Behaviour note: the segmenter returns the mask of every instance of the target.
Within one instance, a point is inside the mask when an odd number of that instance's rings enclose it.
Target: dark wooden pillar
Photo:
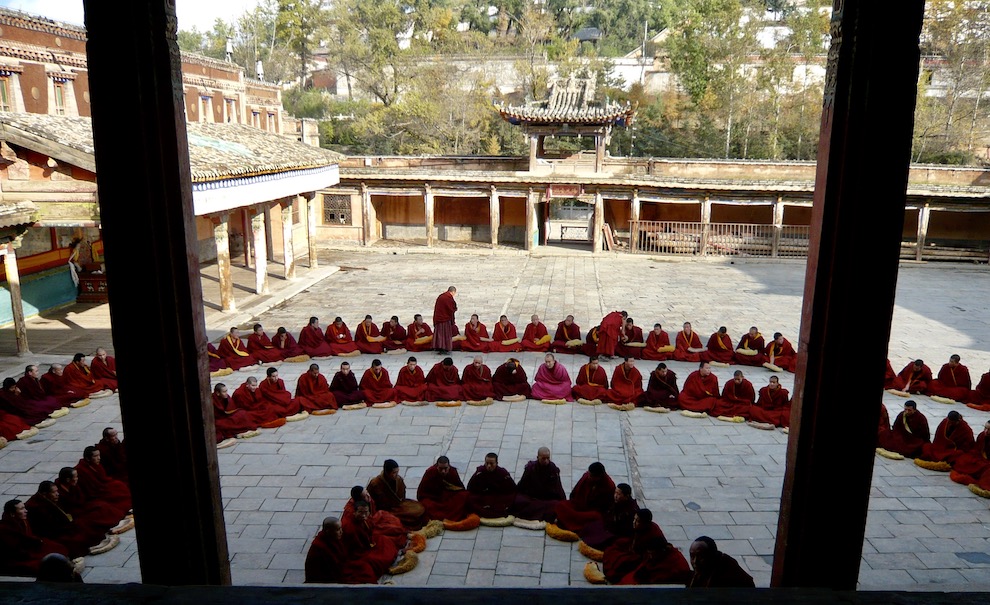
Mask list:
[[[772,586],[813,587],[852,590],[857,586],[866,523],[887,346],[894,300],[907,184],[919,62],[919,40],[924,0],[904,0],[892,11],[887,4],[868,0],[834,0],[817,172],[794,401],[772,579]],[[859,348],[859,369],[851,373],[845,360],[850,326],[867,326],[873,336]],[[880,218],[864,221],[866,214]]]
[[[230,573],[220,494],[206,349],[206,339],[193,210],[174,0],[135,0],[124,3],[84,0],[96,165],[106,259],[113,341],[120,372],[120,402],[128,455],[142,580],[146,583],[169,585],[230,584]],[[149,340],[154,342],[159,353],[153,388],[147,388],[145,359]],[[126,89],[130,101],[121,104],[120,93]]]

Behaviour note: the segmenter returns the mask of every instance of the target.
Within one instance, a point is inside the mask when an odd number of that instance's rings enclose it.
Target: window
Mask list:
[[[266,130],[269,132],[275,132],[276,129],[275,114],[270,112],[267,115],[267,126]]]
[[[64,81],[54,80],[54,111],[55,115],[66,115],[65,98],[65,86]]]
[[[237,112],[237,103],[236,99],[228,98],[224,98],[224,121],[228,123],[239,123]]]
[[[331,194],[323,194],[323,224],[330,225],[352,225],[351,196],[347,195]]]
[[[10,77],[7,75],[0,75],[0,110],[5,112],[12,111],[10,91]]]
[[[257,128],[261,128],[260,117],[260,111],[252,111],[252,118],[251,125]]]
[[[550,218],[556,220],[588,220],[592,217],[594,210],[593,205],[573,199],[566,199],[564,200],[555,200],[551,201],[550,212]]]
[[[207,95],[200,95],[200,111],[199,122],[212,122],[213,120],[212,98]]]

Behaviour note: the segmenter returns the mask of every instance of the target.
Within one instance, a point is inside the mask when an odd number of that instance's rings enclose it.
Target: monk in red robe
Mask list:
[[[468,322],[465,326],[462,339],[453,342],[454,350],[458,350],[472,352],[488,352],[489,344],[493,341],[490,337],[486,326],[481,323],[477,314],[473,314]]]
[[[16,499],[5,502],[0,523],[0,575],[36,577],[42,559],[51,552],[68,556],[69,551],[64,545],[38,536],[34,534],[28,521],[28,512],[23,501]]]
[[[333,355],[340,356],[348,356],[359,355],[360,351],[354,341],[349,329],[340,316],[334,318],[334,321],[326,328],[325,339],[329,345]]]
[[[899,413],[892,424],[891,431],[880,442],[881,447],[890,451],[902,454],[906,457],[913,458],[921,454],[924,445],[931,442],[929,425],[927,419],[917,408],[917,404],[912,400],[907,400],[904,405],[904,410]]]
[[[87,446],[84,450],[83,456],[75,467],[79,476],[79,482],[78,487],[86,499],[93,500],[99,500],[112,510],[117,519],[122,519],[131,510],[131,493],[127,484],[112,478],[107,474],[101,465],[101,455],[99,449],[94,446]]]
[[[938,374],[938,378],[930,382],[926,394],[943,397],[957,401],[966,401],[972,388],[972,382],[968,368],[960,363],[961,359],[959,355],[953,354],[947,363],[942,366]]]
[[[394,514],[402,523],[405,528],[412,531],[422,528],[429,520],[424,506],[415,500],[406,497],[406,486],[402,477],[399,472],[399,465],[395,460],[387,459],[383,465],[383,471],[368,483],[367,490],[380,509]]]
[[[928,388],[928,384],[932,381],[932,373],[930,369],[920,358],[906,365],[904,369],[899,373],[897,378],[894,382],[894,389],[901,391],[916,394],[922,394],[926,392]]]
[[[493,329],[492,336],[493,341],[489,345],[489,352],[517,352],[522,350],[522,347],[518,340],[516,328],[508,319],[506,315],[501,315],[498,323],[496,323]]]
[[[283,360],[283,355],[281,350],[275,347],[271,340],[264,331],[262,324],[258,323],[253,325],[252,332],[248,337],[246,351],[262,363],[275,363]]]
[[[227,363],[230,368],[236,371],[241,369],[260,364],[259,360],[248,352],[246,347],[240,338],[238,327],[231,327],[228,333],[220,341],[218,347],[218,351],[220,355]]]
[[[965,399],[967,406],[982,411],[990,411],[990,372],[982,375],[980,381],[975,388],[969,393]]]
[[[641,373],[635,366],[635,360],[628,356],[622,364],[618,365],[613,372],[611,383],[611,388],[607,391],[603,401],[621,405],[630,403],[635,404],[640,398],[643,393],[643,379]]]
[[[235,390],[232,396],[234,406],[249,412],[261,428],[276,428],[285,424],[285,418],[278,409],[270,407],[267,401],[261,394],[257,378],[252,376],[247,378],[244,383]]]
[[[606,396],[609,386],[608,379],[605,369],[601,367],[597,356],[589,357],[589,362],[580,368],[576,377],[575,384],[572,388],[572,395],[578,402],[584,404],[601,403]]]
[[[367,502],[369,509],[369,515],[367,522],[376,538],[386,539],[394,543],[396,547],[402,549],[407,545],[409,532],[397,516],[386,510],[379,509],[374,499],[366,487],[356,485],[351,488],[350,493],[351,497],[344,506],[341,518],[341,523],[345,530],[349,530],[358,522],[355,516],[356,502]]]
[[[451,358],[447,357],[433,366],[426,377],[427,388],[425,397],[429,401],[459,401],[464,399],[461,387],[459,373]]]
[[[478,402],[487,401],[494,399],[494,391],[492,381],[492,374],[490,368],[484,364],[481,356],[475,356],[471,364],[467,365],[462,372],[462,393],[465,400]]]
[[[406,328],[406,334],[405,349],[412,352],[419,352],[428,351],[433,348],[433,331],[431,327],[425,323],[421,314],[415,314],[413,323]]]
[[[669,369],[662,361],[650,374],[646,390],[636,405],[647,407],[663,407],[673,409],[679,407],[678,402],[679,392],[676,373]]]
[[[754,366],[752,367],[761,366],[768,361],[765,354],[766,347],[764,338],[756,326],[752,326],[747,333],[740,337],[734,356],[734,362],[741,365]]]
[[[562,486],[559,467],[552,461],[550,448],[540,446],[536,459],[530,461],[525,465],[523,474],[517,485],[517,493],[512,509],[512,514],[517,517],[528,520],[540,520],[550,522],[556,520],[556,508],[559,503],[567,499]]]
[[[727,333],[727,328],[723,326],[710,336],[706,349],[702,356],[706,361],[724,364],[731,364],[734,360],[735,353],[731,337]]]
[[[623,359],[630,357],[636,359],[642,358],[643,349],[645,348],[644,338],[642,328],[636,326],[633,318],[626,318],[624,325],[619,334],[619,341],[616,347],[616,354]]]
[[[300,403],[292,396],[292,392],[288,391],[283,380],[279,377],[277,368],[271,367],[266,370],[266,379],[259,384],[259,392],[269,408],[279,416],[287,419],[300,413],[301,408]]]
[[[683,409],[691,411],[708,413],[714,408],[720,395],[718,379],[711,371],[709,362],[703,361],[699,363],[699,369],[691,373],[686,380],[678,398],[678,405]]]
[[[63,406],[58,400],[47,393],[40,379],[40,371],[37,365],[32,364],[26,367],[24,376],[19,379],[16,384],[20,391],[22,397],[29,401],[36,402],[40,407],[48,409],[57,410],[61,409]]]
[[[405,348],[407,337],[407,333],[405,328],[401,326],[398,316],[392,316],[388,322],[383,323],[380,330],[380,334],[384,339],[382,342],[383,348],[386,352],[398,354],[406,352]]]
[[[59,507],[72,516],[76,523],[86,528],[86,530],[95,534],[104,534],[121,522],[119,511],[94,498],[88,498],[79,487],[79,473],[74,467],[62,467],[59,472],[58,477],[55,482],[59,492]]]
[[[597,549],[603,549],[610,545],[615,539],[633,535],[633,519],[639,508],[638,504],[632,496],[631,486],[625,483],[618,483],[614,492],[612,504],[600,519],[595,520],[585,526],[577,532],[583,541],[590,546]]]
[[[984,424],[984,429],[976,439],[974,447],[968,451],[960,454],[954,461],[950,475],[952,480],[965,485],[976,483],[990,470],[990,419]]]
[[[64,378],[64,367],[60,364],[51,364],[50,368],[45,374],[41,376],[40,381],[45,390],[48,395],[54,397],[61,406],[68,406],[80,401],[84,400],[88,401],[86,392],[80,391],[68,386]]]
[[[579,532],[586,526],[596,521],[601,521],[603,517],[613,505],[616,486],[601,462],[593,462],[571,490],[569,500],[559,503],[556,509],[557,523],[560,527],[575,532]]]
[[[89,396],[93,398],[111,395],[112,391],[104,382],[94,377],[88,365],[85,360],[86,356],[82,353],[78,353],[73,356],[73,361],[65,367],[63,374],[63,381],[67,387],[76,391],[85,393]]]
[[[307,361],[309,356],[303,348],[298,344],[296,340],[285,328],[280,326],[277,329],[276,335],[272,338],[272,344],[278,349],[283,360],[290,361]]]
[[[297,381],[295,396],[302,408],[310,413],[328,413],[338,409],[338,404],[325,377],[320,371],[319,365],[314,363],[310,365],[306,373],[302,374]]]
[[[447,456],[439,456],[435,465],[428,468],[424,473],[417,490],[417,500],[425,507],[429,519],[458,521],[463,520],[469,513],[469,496],[456,468],[452,467]]]
[[[728,381],[724,386],[722,394],[709,414],[721,418],[741,417],[748,420],[750,413],[750,409],[756,400],[755,388],[749,380],[745,378],[742,370],[735,370],[732,380]]]
[[[663,537],[654,537],[648,541],[645,550],[644,557],[637,567],[620,579],[616,584],[624,585],[687,584],[691,580],[692,572],[690,566],[683,554]]]
[[[299,346],[312,358],[327,358],[333,355],[333,351],[325,339],[324,333],[320,327],[319,318],[314,316],[309,318],[309,322],[301,331],[298,340]]]
[[[37,429],[34,429],[18,416],[2,410],[0,410],[0,448],[4,447],[11,441],[21,438],[28,438],[37,433]]]
[[[531,395],[531,386],[528,382],[527,374],[517,359],[511,358],[497,368],[492,378],[493,388],[496,399],[503,400],[507,398],[516,399],[520,397],[527,400]]]
[[[458,333],[455,321],[455,314],[457,307],[455,299],[457,292],[456,287],[450,286],[447,291],[440,294],[435,301],[433,320],[433,325],[435,330],[432,347],[438,354],[446,355],[453,349],[452,338]]]
[[[948,412],[947,416],[937,427],[932,443],[926,443],[922,446],[922,450],[919,459],[932,462],[947,462],[952,466],[961,455],[970,451],[975,447],[975,440],[973,430],[958,411],[953,410]]]
[[[233,372],[229,367],[226,361],[220,356],[217,348],[211,343],[207,343],[207,353],[210,372],[212,376],[227,375]]]
[[[400,401],[415,402],[425,401],[427,388],[425,376],[421,367],[419,367],[416,357],[409,357],[406,366],[398,371],[395,387],[395,393],[396,399]]]
[[[583,345],[581,338],[580,326],[575,323],[573,315],[568,315],[564,320],[558,323],[551,345],[551,351],[558,353],[578,354],[582,351]]]
[[[750,408],[748,419],[752,422],[769,424],[786,429],[790,426],[791,404],[788,391],[780,386],[778,376],[770,376],[768,385],[760,389],[757,400]]]
[[[356,377],[351,370],[349,363],[343,362],[331,381],[330,388],[339,406],[352,405],[366,402],[364,391],[359,386]]]
[[[618,538],[605,549],[602,564],[604,574],[607,580],[613,584],[617,583],[641,564],[646,556],[646,547],[654,539],[666,539],[659,526],[654,522],[652,513],[649,509],[641,508],[634,515],[632,525],[632,532],[630,536]]]
[[[339,519],[332,517],[328,517],[324,519],[321,531],[316,535],[307,553],[304,565],[304,583],[344,583],[346,579],[344,570],[350,559],[349,554],[343,541],[343,532]]]
[[[585,343],[582,348],[582,353],[589,357],[598,356],[599,326],[594,326],[588,333],[585,340]]]
[[[673,353],[674,347],[670,345],[669,335],[663,329],[661,323],[655,323],[652,330],[647,334],[645,345],[642,352],[642,358],[647,360],[660,361],[666,361]]]
[[[707,536],[701,536],[694,541],[690,548],[690,557],[693,573],[687,588],[754,588],[755,584],[753,579],[739,564],[734,558],[718,550],[715,540]]]
[[[91,363],[90,369],[94,378],[100,380],[109,389],[115,392],[118,390],[118,384],[115,360],[113,356],[108,356],[106,350],[102,347],[96,349],[95,355]]]
[[[483,518],[499,518],[507,516],[516,496],[516,484],[506,469],[498,466],[498,455],[490,451],[485,457],[485,463],[477,468],[467,484],[471,511]]]
[[[383,574],[387,572],[399,553],[399,549],[393,541],[386,539],[377,539],[368,520],[370,513],[370,508],[367,502],[359,501],[355,503],[354,523],[345,525],[343,539],[348,551],[349,560],[343,570],[346,583],[361,584],[366,583],[375,584]]]
[[[779,332],[773,332],[773,339],[767,345],[764,355],[767,359],[767,363],[774,365],[781,369],[789,372],[793,372],[797,370],[797,351],[794,350],[794,346]]]
[[[69,557],[73,558],[88,555],[91,547],[101,544],[107,537],[104,532],[77,522],[72,515],[59,506],[59,490],[53,481],[41,481],[36,493],[29,498],[25,505],[28,511],[32,531],[36,536],[48,539],[63,545],[67,548]]]
[[[619,341],[619,334],[625,322],[628,314],[624,311],[612,311],[603,318],[598,327],[597,336],[598,337],[596,354],[602,359],[609,360],[616,352],[616,346]]]
[[[894,382],[898,376],[892,367],[889,358],[886,361],[886,367],[884,379],[884,388],[885,390],[894,388]]]
[[[391,402],[396,400],[395,390],[387,370],[382,365],[381,360],[375,359],[372,363],[371,367],[364,372],[359,385],[364,394],[364,399],[366,403],[370,404]]]
[[[102,438],[96,445],[101,454],[101,465],[110,477],[128,483],[128,471],[126,451],[125,446],[119,437],[119,433],[114,427],[106,427],[102,433]]]
[[[385,338],[381,336],[380,331],[374,323],[371,315],[366,315],[363,321],[359,323],[355,331],[355,342],[357,347],[362,353],[373,354],[382,354],[384,350],[383,342]]]
[[[53,397],[43,401],[31,401],[22,396],[14,378],[4,378],[0,395],[0,410],[19,417],[26,423],[30,425],[39,425],[38,428],[44,428],[54,423],[54,419],[49,419],[50,415],[61,407]]]
[[[264,420],[259,421],[254,415],[246,410],[237,408],[229,395],[227,386],[219,382],[214,388],[211,398],[213,405],[215,430],[218,443],[228,439],[249,433],[260,427]]]
[[[678,361],[695,362],[701,361],[702,355],[706,350],[702,345],[700,338],[693,330],[690,322],[685,322],[681,331],[676,334],[675,341],[675,349],[673,353],[673,359]]]
[[[527,325],[520,343],[524,351],[537,352],[548,352],[550,349],[550,338],[547,328],[540,320],[539,315],[535,314],[531,316],[531,321]]]

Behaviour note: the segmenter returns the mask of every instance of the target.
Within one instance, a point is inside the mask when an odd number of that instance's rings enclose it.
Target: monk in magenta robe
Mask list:
[[[126,451],[124,444],[119,437],[119,433],[114,427],[106,427],[102,433],[102,438],[96,445],[101,454],[101,465],[109,476],[113,478],[128,483],[128,469]]]
[[[398,316],[392,316],[388,322],[383,323],[380,330],[380,334],[385,340],[382,341],[383,349],[386,351],[404,352],[406,343],[407,335],[406,329],[400,325]]]
[[[343,362],[331,381],[330,388],[339,406],[352,405],[362,403],[366,403],[365,394],[358,384],[357,378],[351,370],[349,363]]]
[[[750,409],[756,400],[755,388],[749,380],[745,378],[742,370],[736,370],[732,379],[725,384],[721,396],[709,414],[718,417],[742,417],[748,419],[750,414]]]
[[[387,370],[382,365],[380,360],[374,359],[371,367],[365,371],[359,384],[361,389],[364,393],[364,398],[366,403],[370,404],[391,402],[396,400],[395,390]]]
[[[752,326],[747,333],[740,337],[734,356],[734,362],[741,365],[752,366],[761,366],[768,361],[765,354],[766,347],[765,340],[756,326]]]
[[[469,513],[469,496],[456,468],[451,466],[447,456],[439,456],[435,465],[428,468],[420,481],[417,491],[417,499],[426,509],[429,519],[458,521],[463,520]]]
[[[84,450],[84,454],[75,467],[79,475],[79,488],[87,499],[99,500],[112,510],[117,519],[122,519],[131,510],[131,494],[128,485],[123,482],[112,478],[106,473],[101,464],[101,455],[99,449],[95,446],[87,446]]]
[[[596,354],[603,359],[609,359],[615,355],[620,333],[627,317],[626,311],[612,311],[603,318],[598,327],[597,334],[597,347]]]
[[[522,350],[522,347],[518,340],[516,328],[508,319],[506,315],[501,315],[499,321],[494,327],[492,334],[492,341],[489,345],[489,352],[517,352]]]
[[[650,374],[646,390],[640,398],[636,405],[651,407],[664,407],[674,409],[679,407],[678,402],[679,392],[676,373],[669,369],[662,361]]]
[[[947,462],[952,466],[961,455],[970,451],[975,447],[975,440],[973,430],[958,411],[952,410],[942,422],[938,425],[932,442],[923,445],[919,459],[932,462]]]
[[[314,316],[309,318],[309,322],[301,331],[298,340],[299,346],[312,358],[324,358],[332,356],[333,352],[329,344],[326,342],[324,334],[320,327],[318,318]]]
[[[628,358],[641,359],[645,346],[642,328],[636,326],[633,318],[626,318],[624,325],[619,334],[619,341],[616,347],[616,355],[624,359]],[[635,343],[644,346],[633,346]]]
[[[702,345],[700,338],[696,332],[694,332],[690,322],[685,322],[681,331],[676,334],[675,341],[675,349],[672,356],[674,360],[690,362],[700,362],[703,354],[706,350]]]
[[[96,349],[95,355],[91,363],[90,368],[95,379],[102,381],[105,387],[115,392],[118,390],[118,384],[115,360],[113,356],[108,356],[105,349],[101,347]]]
[[[48,395],[54,397],[61,406],[66,406],[87,398],[87,393],[71,387],[67,384],[64,378],[64,367],[60,364],[51,364],[50,368],[45,374],[41,376],[40,381],[45,390]]]
[[[248,337],[247,342],[247,352],[263,363],[275,363],[284,359],[281,349],[276,348],[265,332],[262,324],[257,323],[253,325],[252,332]]]
[[[611,381],[611,387],[606,394],[603,401],[621,405],[630,403],[635,404],[643,394],[643,379],[641,373],[635,366],[635,359],[628,357],[614,369]]]
[[[523,396],[527,399],[531,397],[531,387],[526,373],[517,359],[510,358],[497,368],[492,377],[493,388],[496,399],[502,400],[507,397],[518,396]]]
[[[238,328],[232,326],[228,333],[220,341],[218,347],[218,351],[220,355],[227,363],[230,368],[236,371],[245,368],[261,363],[259,360],[248,352],[246,347],[240,338]]]
[[[559,503],[556,508],[557,524],[562,528],[578,533],[586,526],[596,521],[600,522],[613,504],[616,485],[600,462],[593,462],[572,489],[569,499]]]
[[[332,517],[326,517],[323,522],[322,528],[313,540],[308,550],[304,565],[304,583],[344,583],[346,579],[344,573],[345,567],[351,558],[343,541],[343,532],[339,519]]]
[[[484,401],[490,399],[494,399],[494,391],[492,381],[492,374],[490,368],[484,364],[481,356],[475,356],[471,364],[467,365],[462,372],[462,393],[465,400],[470,401]]]
[[[340,317],[336,317],[333,322],[326,328],[325,339],[329,345],[333,355],[340,356],[347,356],[360,352],[352,337],[350,330]]]
[[[107,391],[106,395],[111,391],[103,381],[94,377],[88,365],[85,360],[85,354],[78,353],[73,356],[73,361],[64,368],[63,379],[66,385],[71,389],[91,395],[97,394],[103,391]]]
[[[274,428],[284,425],[286,421],[284,415],[280,415],[278,410],[270,407],[260,391],[259,384],[257,378],[252,376],[247,378],[244,383],[235,390],[231,398],[235,407],[245,410],[250,413],[261,428]]]
[[[581,352],[584,343],[579,343],[572,345],[568,345],[567,343],[581,340],[580,326],[575,323],[573,315],[568,315],[564,320],[558,323],[556,329],[551,345],[551,351],[555,353],[560,353],[577,354]]]
[[[432,350],[433,346],[432,342],[433,336],[433,331],[431,327],[425,323],[421,314],[417,314],[413,316],[415,321],[406,328],[406,334],[405,349],[411,352],[420,352]]]
[[[593,402],[596,400],[603,401],[609,388],[608,378],[605,369],[601,367],[597,355],[590,358],[588,363],[583,365],[578,371],[575,384],[572,388],[572,394],[575,399],[587,402]]]
[[[891,431],[880,440],[880,447],[901,454],[906,457],[913,458],[921,454],[924,445],[931,442],[929,425],[927,419],[917,408],[917,404],[912,400],[907,400],[904,405],[904,410],[898,414],[891,426]]]
[[[901,391],[916,394],[921,394],[926,392],[928,388],[928,384],[932,381],[932,373],[930,369],[920,358],[906,365],[898,375],[894,383],[894,389]]]
[[[990,419],[984,424],[984,429],[976,439],[974,447],[956,457],[952,465],[952,471],[949,476],[953,481],[966,485],[976,483],[990,468]]]
[[[406,366],[398,371],[395,387],[396,399],[400,401],[416,402],[425,401],[427,388],[425,376],[415,357],[409,357]]]
[[[982,411],[990,411],[990,372],[982,375],[980,381],[974,389],[970,391],[965,400],[968,407]]]
[[[470,510],[481,517],[486,518],[499,518],[507,516],[515,500],[517,490],[515,481],[511,477],[507,470],[499,466],[497,454],[489,452],[485,457],[485,463],[477,468],[467,484]]]
[[[655,537],[648,539],[643,557],[637,566],[616,582],[617,585],[649,585],[672,584],[688,584],[692,576],[692,571],[684,555],[675,547],[668,542],[665,537]]]
[[[550,348],[550,338],[547,328],[540,320],[539,316],[535,314],[531,316],[531,322],[527,325],[520,343],[524,351],[537,352],[547,352]]]
[[[270,409],[274,410],[276,414],[282,417],[292,416],[299,413],[301,409],[300,403],[292,396],[292,392],[288,391],[283,380],[279,377],[277,368],[271,367],[266,370],[266,379],[260,383],[258,390]]]
[[[672,355],[673,349],[670,344],[669,336],[663,329],[661,323],[655,323],[653,328],[646,337],[646,341],[642,353],[642,359],[657,361],[665,361]]]
[[[61,407],[53,398],[49,398],[46,403],[31,401],[22,397],[14,379],[9,377],[3,380],[3,387],[0,391],[0,409],[23,419],[28,425],[36,425],[46,420],[52,412]]]
[[[297,381],[295,396],[303,409],[310,413],[338,410],[338,404],[325,377],[320,371],[319,365],[314,363],[310,365],[306,373],[302,374]]]
[[[447,357],[433,366],[426,377],[427,390],[425,398],[429,401],[461,401],[463,397],[459,373],[451,358]]]
[[[453,342],[454,350],[459,350],[469,352],[479,352],[483,353],[488,352],[491,341],[486,325],[480,322],[477,314],[473,314],[465,327],[463,334],[464,339]]]
[[[562,364],[557,363],[555,357],[552,353],[545,354],[545,363],[538,368],[531,391],[532,399],[549,400],[560,400],[573,401],[572,390],[572,382],[566,369]]]
[[[433,317],[434,335],[432,347],[439,355],[447,355],[453,348],[453,338],[458,332],[455,321],[455,314],[457,310],[457,305],[455,300],[457,292],[456,287],[450,286],[447,290],[439,295],[435,301]]]
[[[209,367],[211,374],[220,370],[229,368],[229,366],[225,360],[220,356],[217,348],[211,343],[207,343],[207,351]]]
[[[259,422],[257,418],[246,410],[236,407],[230,397],[226,385],[219,382],[214,388],[211,398],[214,412],[214,422],[218,443],[222,441],[259,428],[263,422]]]
[[[561,483],[560,470],[551,459],[550,449],[546,447],[539,447],[536,459],[528,462],[525,466],[523,474],[517,485],[517,494],[512,509],[512,514],[518,518],[551,522],[556,520],[556,508],[559,503],[567,499]]]
[[[603,555],[602,568],[607,580],[615,585],[628,574],[636,569],[645,559],[647,544],[656,539],[666,540],[661,528],[654,522],[652,512],[648,509],[642,508],[635,512],[633,519],[633,530],[630,536],[619,538],[606,548]]]
[[[797,365],[797,353],[790,342],[778,331],[774,335],[774,340],[767,344],[765,351],[767,362],[789,372],[795,372]]]
[[[383,339],[378,328],[374,323],[371,315],[366,315],[363,321],[359,323],[355,331],[355,342],[357,347],[362,353],[373,354],[382,354],[384,350]]]
[[[4,504],[3,513],[0,519],[0,574],[4,575],[33,577],[37,576],[41,560],[50,553],[56,553],[68,556],[69,552],[65,546],[57,542],[34,535],[28,520],[28,512],[24,503],[18,499],[11,499]]]
[[[395,460],[387,459],[383,465],[383,471],[368,483],[367,490],[380,509],[394,514],[408,531],[420,530],[429,520],[424,506],[415,500],[406,497],[406,486],[404,480],[399,472],[399,465]]]
[[[706,351],[702,354],[703,359],[710,362],[716,362],[726,364],[733,363],[735,354],[731,337],[727,333],[727,328],[723,326],[710,336],[706,347]]]
[[[711,371],[709,362],[701,361],[699,365],[699,369],[691,373],[686,380],[678,398],[678,405],[683,409],[691,411],[708,413],[714,408],[720,395],[718,379]]]
[[[961,359],[959,355],[953,354],[948,362],[942,366],[938,374],[938,378],[930,382],[926,394],[944,397],[958,401],[966,401],[972,388],[972,382],[968,368],[960,363]]]
[[[768,385],[760,389],[757,400],[751,407],[748,418],[752,422],[771,424],[777,427],[788,428],[791,412],[791,403],[788,391],[781,387],[777,376],[770,376]]]
[[[296,361],[297,358],[308,355],[304,349],[299,345],[294,337],[283,327],[279,327],[275,335],[271,341],[274,347],[278,349],[283,360]]]

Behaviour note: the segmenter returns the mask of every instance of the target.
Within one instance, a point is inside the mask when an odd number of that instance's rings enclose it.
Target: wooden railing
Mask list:
[[[787,258],[803,258],[807,256],[809,241],[809,227],[789,225],[779,227],[763,224],[675,222],[667,221],[630,221],[630,251],[634,253],[718,256],[737,256]]]

